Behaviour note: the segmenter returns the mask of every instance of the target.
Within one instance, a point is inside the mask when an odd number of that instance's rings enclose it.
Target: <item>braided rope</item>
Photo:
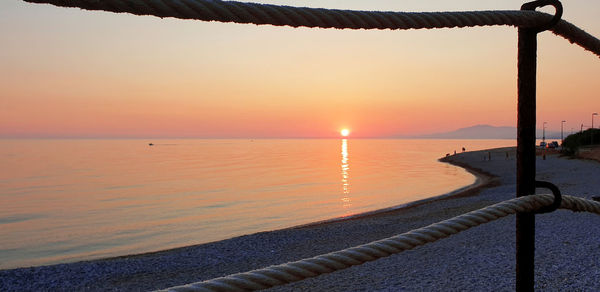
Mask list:
[[[551,194],[520,197],[505,201],[421,228],[391,237],[354,247],[289,263],[273,266],[196,283],[169,288],[162,291],[251,291],[269,288],[344,269],[354,265],[358,265],[407,250],[448,237],[473,227],[519,212],[531,212],[551,204],[554,198]],[[593,201],[571,196],[563,196],[560,208],[579,212],[583,211],[600,214],[600,202]]]
[[[139,15],[152,15],[160,17],[172,17],[184,19],[194,19],[206,21],[213,21],[243,23],[251,23],[259,25],[269,24],[278,26],[331,28],[346,29],[426,29],[502,25],[507,25],[521,27],[533,27],[549,22],[552,16],[548,14],[534,11],[482,11],[460,12],[392,12],[360,11],[297,7],[231,1],[209,0],[55,0],[23,0],[27,2],[45,3],[66,7],[77,7],[89,10],[101,10],[120,13],[124,12]],[[600,40],[562,19],[552,30],[556,34],[578,45],[600,57]]]

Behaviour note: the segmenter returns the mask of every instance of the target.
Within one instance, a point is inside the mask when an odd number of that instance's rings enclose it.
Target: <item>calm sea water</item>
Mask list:
[[[474,182],[474,177],[462,169],[436,161],[440,157],[464,147],[470,150],[516,145],[516,140],[369,140],[338,139],[324,140],[199,140],[0,140],[0,269],[65,262],[154,251],[224,239],[240,235],[282,228],[385,208],[443,194]]]

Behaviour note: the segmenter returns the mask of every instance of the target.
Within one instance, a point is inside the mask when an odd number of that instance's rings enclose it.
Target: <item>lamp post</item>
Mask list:
[[[592,117],[591,132],[591,145],[595,144],[594,143],[594,116],[598,115],[598,113],[592,113]]]
[[[566,121],[564,120],[562,120],[561,123],[561,147],[564,142],[563,133],[563,126]]]
[[[547,122],[543,122],[543,132],[542,143],[543,141],[545,145],[545,131]]]

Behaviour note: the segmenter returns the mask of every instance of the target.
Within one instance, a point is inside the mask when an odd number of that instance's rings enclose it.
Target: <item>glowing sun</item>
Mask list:
[[[342,129],[340,132],[341,136],[346,137],[350,134],[350,131],[347,129]]]

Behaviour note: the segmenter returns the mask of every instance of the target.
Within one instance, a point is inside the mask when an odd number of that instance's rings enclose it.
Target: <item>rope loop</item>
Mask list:
[[[537,0],[531,2],[525,3],[521,6],[521,10],[529,10],[533,11],[537,8],[543,7],[549,5],[554,6],[555,10],[555,14],[549,22],[532,28],[527,29],[537,33],[550,29],[553,27],[559,22],[562,16],[563,12],[563,7],[561,2],[557,0]]]
[[[545,188],[551,190],[554,196],[554,200],[552,204],[550,205],[544,206],[534,212],[537,214],[545,213],[549,213],[554,211],[558,209],[561,205],[562,201],[562,196],[560,191],[558,187],[555,185],[549,182],[543,181],[535,181],[535,187],[538,188]]]

